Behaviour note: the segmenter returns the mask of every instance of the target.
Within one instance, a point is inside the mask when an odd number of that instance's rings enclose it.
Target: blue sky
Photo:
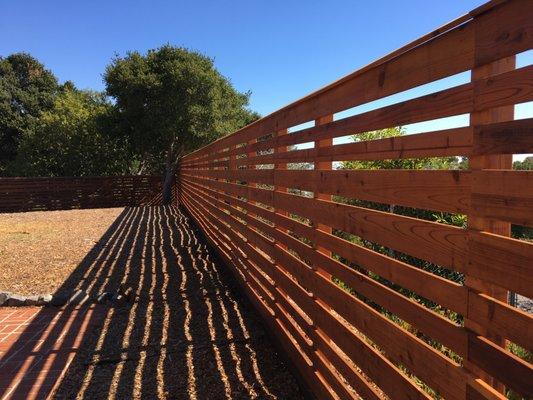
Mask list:
[[[128,50],[144,51],[167,43],[196,49],[214,58],[218,68],[241,91],[252,90],[252,108],[266,114],[374,60],[483,3],[479,0],[429,1],[408,0],[404,1],[383,0],[365,1],[265,1],[125,1],[121,0],[93,1],[34,0],[14,1],[3,0],[0,15],[0,55],[5,56],[13,52],[26,51],[37,57],[63,81],[72,80],[81,88],[103,89],[101,75],[114,53],[124,54]]]
[[[63,81],[72,80],[80,88],[103,89],[102,73],[115,53],[123,55],[129,50],[144,51],[168,43],[198,50],[215,59],[216,66],[240,91],[252,91],[251,108],[265,115],[357,69],[482,4],[484,0],[464,0],[430,1],[425,0],[323,1],[257,0],[239,1],[137,1],[133,0],[95,1],[34,0],[16,1],[3,0],[0,15],[0,55],[5,56],[13,52],[26,51],[38,58]],[[439,85],[443,87],[468,81],[468,73],[447,79]],[[435,90],[438,84],[413,91],[411,97]],[[412,134],[428,127],[424,126],[407,127]],[[529,104],[519,113],[528,114],[532,108]],[[405,96],[387,100],[393,102],[403,100]],[[446,127],[447,121],[430,127]],[[460,125],[464,118],[450,121]],[[386,104],[386,100],[373,106]]]

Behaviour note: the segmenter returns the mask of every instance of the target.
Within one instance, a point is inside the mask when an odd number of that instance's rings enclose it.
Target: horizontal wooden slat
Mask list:
[[[111,177],[65,177],[43,178],[0,178],[0,212],[16,212],[42,210],[52,210],[96,208],[161,204],[162,186],[162,179],[158,176],[113,176]]]
[[[359,170],[326,171],[318,170],[235,170],[226,171],[199,170],[187,172],[191,175],[206,177],[267,184],[351,198],[434,210],[456,212],[465,212],[469,208],[470,194],[470,174],[466,171],[441,171],[375,170],[371,171]]]
[[[246,221],[248,225],[262,230],[275,240],[294,250],[313,265],[323,269],[328,273],[340,279],[347,285],[369,299],[396,314],[428,335],[440,341],[462,356],[466,355],[466,332],[462,329],[435,313],[412,301],[361,273],[342,264],[326,256],[282,231],[278,231],[273,227],[250,216],[234,207],[226,206],[224,202],[213,197],[209,193],[203,192],[222,209],[238,215],[238,217]]]
[[[515,391],[525,396],[526,398],[533,394],[533,369],[531,365],[515,356],[507,352],[498,346],[481,336],[471,335],[469,342],[469,360],[511,388]]]
[[[501,123],[476,126],[474,130],[474,145],[472,151],[472,155],[507,154],[520,154],[533,152],[533,118],[511,121]]]
[[[467,273],[473,277],[485,280],[494,284],[524,295],[533,299],[533,262],[533,243],[504,237],[490,233],[469,231],[469,243],[468,264]]]
[[[286,151],[281,152],[279,156],[275,154],[264,155],[255,159],[254,163],[260,161],[266,163],[312,161],[310,160],[326,161],[361,160],[405,158],[470,155],[472,143],[472,127],[463,127],[432,132],[428,132],[390,138],[335,145],[314,149]],[[304,136],[305,130],[293,135],[283,135],[264,142],[258,142],[243,149],[235,149],[226,153],[208,155],[205,159],[182,163],[182,167],[186,169],[191,166],[200,167],[206,167],[217,166],[215,159],[240,154],[244,151],[260,152],[275,147],[284,147],[305,142],[309,139]],[[239,160],[240,165],[244,165],[252,160]]]
[[[321,290],[320,288],[321,298],[328,299],[333,302],[332,306],[339,312],[339,307],[344,307],[344,302],[342,306],[339,304],[334,304],[339,300],[346,295],[348,297],[343,300],[346,301],[350,298],[355,301],[354,296],[349,295],[341,289],[331,282],[326,282],[319,279],[317,282],[317,277],[313,278],[309,269],[300,261],[276,246],[270,248],[270,253],[281,263],[279,264],[290,268],[290,273],[297,277],[305,286],[311,289],[315,287],[315,283],[320,283]],[[406,350],[409,349],[410,358],[412,357],[420,351],[429,356],[431,353],[437,357],[438,353],[428,347],[426,349],[431,351],[428,353],[420,348],[415,343],[411,343],[406,337],[400,336],[395,339],[390,338],[387,340],[399,340],[405,343]],[[441,382],[435,382],[435,376],[428,373],[430,371],[424,371],[418,370],[415,366],[415,371],[428,379],[443,390],[448,391],[441,386]],[[437,358],[433,360],[435,363],[433,372],[442,377],[442,371],[438,369],[444,366],[440,363],[446,359],[441,357],[441,359]],[[249,229],[245,232],[247,236],[253,238],[255,243],[259,243],[261,240],[254,231]],[[376,320],[372,317],[371,320],[377,323],[379,321],[385,322],[389,321],[378,313],[372,310],[375,314],[375,317],[380,317]],[[398,358],[403,362],[412,367],[414,366],[412,360],[402,358]],[[345,317],[351,321],[352,318],[356,318],[351,309],[350,309]],[[368,322],[367,322],[364,329],[362,326],[357,327],[364,330],[368,329]],[[200,197],[196,197],[201,203],[206,201]],[[365,319],[362,315],[356,314],[358,315],[357,319],[361,318]],[[395,328],[391,330],[393,331],[400,328],[393,324]],[[326,292],[327,291],[332,296],[325,296]],[[216,210],[219,208],[213,206],[212,210]],[[339,293],[336,297],[332,291]],[[369,307],[361,303],[359,304],[364,307]],[[460,374],[455,377],[460,380]],[[449,391],[450,395],[454,391]],[[228,216],[228,214],[220,214],[224,215]],[[300,267],[296,267],[299,263]],[[294,268],[290,267],[294,264]],[[376,326],[376,330],[380,331]],[[396,337],[394,333],[392,337]],[[395,352],[399,351],[395,348]],[[422,344],[422,341],[417,343]],[[269,241],[265,242],[263,243],[268,243]],[[446,367],[447,370],[450,367]],[[453,396],[449,398],[454,398]]]
[[[425,396],[420,396],[421,393],[416,390],[412,391],[413,390],[407,391],[405,390],[410,386],[408,383],[407,387],[403,382],[402,384],[402,380],[398,381],[397,379],[392,380],[391,378],[391,380],[387,385],[383,385],[386,387],[391,385],[391,383],[396,390],[398,387],[402,387],[406,394],[407,393],[417,393],[419,394],[415,397],[409,397],[412,398],[425,398]],[[326,324],[319,325],[325,328],[330,326],[334,321],[331,316],[329,317],[328,317],[329,313],[328,312],[324,313],[325,310],[321,310],[323,311],[319,314],[313,314],[312,317],[314,320],[317,319],[324,320],[324,318],[329,318],[329,322],[330,323]],[[270,253],[275,252],[279,256],[282,254],[286,254],[283,258],[287,257],[294,262],[298,263],[302,263],[286,253],[278,253],[278,251],[280,251],[278,247],[270,247]],[[353,341],[356,337],[353,333],[349,336],[351,336],[353,340],[345,343],[350,343],[346,350],[350,354],[352,354],[353,346],[357,344],[357,342],[353,342]],[[375,373],[379,376],[381,375],[371,366],[373,363],[369,365],[368,364],[368,360],[364,360],[366,361],[361,361],[362,366],[368,365],[368,369],[369,368],[371,368],[370,371],[376,371]],[[195,195],[194,200],[195,202],[204,203],[205,205],[205,200],[201,197],[196,197]],[[340,332],[337,330],[333,330],[335,329],[329,330],[328,328],[328,334],[332,334],[335,332]],[[248,229],[247,228],[246,232],[253,235],[254,234],[252,230]],[[266,243],[268,242],[260,241],[255,241],[254,243],[258,244],[262,243]],[[336,324],[338,329],[342,327],[342,324],[341,324],[337,322]],[[280,277],[279,272],[276,276],[278,282],[280,281]],[[217,207],[213,207],[211,210],[215,212],[216,212]],[[351,331],[347,330],[343,330],[347,334]],[[342,346],[343,341],[339,340],[338,341]],[[264,250],[268,251],[269,249],[268,248],[264,248]],[[310,297],[307,303],[308,303],[308,308],[309,306]],[[242,229],[246,229],[243,224]],[[334,337],[337,336],[338,338],[338,334],[335,334]],[[365,342],[359,342],[362,344]],[[392,393],[396,393],[393,390]],[[341,289],[336,288],[340,291]],[[307,269],[309,268],[305,267],[303,267]],[[286,282],[288,282],[287,279]]]
[[[498,220],[507,221],[520,225],[533,226],[533,171],[512,171],[485,170],[481,171],[474,171],[472,177],[472,214]]]
[[[527,50],[533,48],[533,22],[531,18],[531,5],[529,0],[516,0],[514,1],[507,1],[487,12],[475,20],[475,38],[476,66],[484,65],[492,61],[498,60]]]
[[[322,140],[380,129],[455,115],[467,113],[473,110],[473,84],[465,84],[428,95],[374,110],[300,131],[295,134],[280,136],[275,145],[290,145],[318,140]],[[185,160],[184,165],[188,165]]]
[[[464,271],[466,262],[465,258],[467,242],[467,236],[465,231],[455,227],[355,206],[322,200],[312,199],[301,196],[265,190],[223,182],[215,182],[217,187],[230,193],[263,203],[288,212],[296,214],[372,241],[455,270]]]
[[[314,243],[319,243],[334,253],[397,284],[410,289],[427,298],[435,301],[448,308],[461,314],[466,314],[466,291],[464,287],[415,267],[351,242],[342,239],[329,233],[314,229],[291,218],[257,206],[232,196],[212,190],[195,182],[190,182],[194,186],[203,189],[220,198],[274,223],[282,229],[287,229],[302,237],[308,238]],[[189,181],[183,179],[184,184]]]
[[[533,65],[476,81],[475,86],[471,83],[462,85],[417,98],[374,110],[326,124],[308,128],[291,135],[285,135],[270,139],[255,150],[291,145],[355,134],[368,131],[424,121],[514,104],[533,100],[533,88],[530,82],[533,71]],[[189,161],[185,159],[182,165],[187,166],[193,165],[200,166],[202,162]],[[221,154],[217,157],[226,157],[229,154]],[[237,161],[249,163],[250,159]]]
[[[527,349],[533,349],[533,315],[519,309],[512,307],[485,294],[481,293],[470,293],[468,304],[468,314],[469,318],[493,334],[499,335],[516,343]]]
[[[497,0],[481,7],[388,56],[264,118],[183,158],[179,172],[180,198],[224,257],[303,375],[319,398],[353,398],[349,384],[364,398],[391,398],[504,399],[501,383],[527,396],[531,394],[531,364],[514,356],[502,347],[504,338],[531,350],[533,339],[532,316],[505,303],[505,289],[533,298],[533,244],[484,231],[506,234],[508,224],[532,225],[533,196],[530,171],[484,170],[499,167],[497,155],[532,152],[532,119],[512,121],[511,106],[533,100],[533,65],[514,70],[514,55],[533,48],[533,9],[527,0]],[[413,99],[283,135],[277,134],[303,122],[332,120],[333,114],[458,73],[473,70],[472,82]],[[327,171],[333,161],[395,159],[466,156],[470,171],[352,170]],[[472,113],[471,126],[390,138],[332,145],[333,138],[468,113]],[[435,211],[468,216],[467,229],[323,199],[332,196],[424,210],[426,216]],[[406,255],[439,271],[446,267],[462,283],[457,283],[397,259]],[[463,358],[464,368],[416,336],[441,344]],[[424,392],[399,369],[401,365],[437,393]],[[330,232],[331,227],[360,237],[361,243],[349,242]],[[314,163],[314,170],[286,170],[289,163]],[[464,326],[457,325],[441,315],[455,312],[464,317]],[[315,198],[286,193],[287,188],[311,192]],[[422,305],[408,298],[415,294],[436,303]],[[300,150],[290,146],[311,142],[315,147]],[[366,246],[369,242],[383,246],[379,253]],[[387,315],[409,325],[409,330],[388,319]],[[339,278],[350,293],[332,280]]]
[[[531,77],[533,73],[533,65],[492,76],[492,77],[476,81],[474,92],[474,107],[475,111],[479,111],[502,106],[526,102],[533,100],[533,85],[531,81]]]

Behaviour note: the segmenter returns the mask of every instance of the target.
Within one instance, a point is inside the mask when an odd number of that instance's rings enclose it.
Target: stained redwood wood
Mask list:
[[[98,208],[129,206],[152,205],[161,204],[161,194],[162,190],[161,177],[157,176],[112,176],[108,177],[64,177],[42,178],[24,178],[20,177],[12,178],[0,178],[0,212],[21,212],[26,211]]]
[[[533,187],[533,175],[530,171],[492,170],[483,170],[481,171],[475,171],[472,176],[472,213],[477,216],[492,219],[511,222],[520,225],[533,226]]]
[[[508,339],[522,346],[527,349],[533,349],[533,316],[526,312],[511,306],[501,301],[497,300],[486,294],[480,293],[471,293],[469,297],[468,306],[469,307],[468,314],[471,320],[492,332]]]
[[[295,195],[248,187],[216,182],[217,187],[235,195],[242,196],[310,219],[353,234],[429,261],[464,272],[466,261],[464,257],[466,253],[467,236],[465,231],[455,227],[370,209],[322,200],[318,200]]]
[[[313,191],[313,198],[321,200],[331,200],[332,198],[331,194],[325,192],[316,187]],[[327,138],[328,139],[316,140],[315,139],[314,146],[317,151],[324,147],[331,147],[333,144],[333,139]],[[318,161],[314,163],[314,170],[332,170],[333,166],[331,161]],[[315,122],[315,126],[322,126],[333,122],[333,114],[329,114],[316,119]],[[319,252],[326,255],[331,256],[331,251],[322,245],[321,242],[314,242],[313,245],[316,249]],[[330,225],[325,224],[321,221],[317,221],[315,225],[317,230],[319,230],[331,233],[332,229]]]
[[[253,205],[241,199],[221,193],[200,184],[183,180],[192,184],[192,190],[204,190],[217,197],[225,200],[247,211],[273,222],[276,226],[293,232],[301,237],[307,238],[313,242],[320,242],[331,251],[362,267],[375,273],[390,281],[412,290],[427,298],[435,301],[448,308],[461,314],[466,314],[466,290],[460,285],[387,256],[328,233],[313,229],[309,226],[299,222],[282,214]]]
[[[521,394],[527,398],[533,394],[533,369],[531,365],[503,349],[486,338],[481,336],[471,335],[469,342],[469,355],[468,360],[472,362],[497,379],[518,393]]]
[[[531,7],[529,0],[517,0],[513,1],[507,1],[485,12],[481,17],[476,18],[474,26],[475,42],[475,66],[481,66],[500,59],[514,55],[527,50],[533,48],[533,23]]]
[[[531,82],[531,77],[533,73],[533,65],[495,75],[488,78],[477,80],[475,85],[474,94],[474,110],[479,111],[519,103],[527,102],[533,99],[533,85]],[[500,121],[490,121],[493,122],[502,122]]]
[[[482,124],[512,120],[514,116],[514,107],[497,107],[503,105],[493,101],[516,93],[520,95],[521,91],[503,89],[501,82],[509,83],[509,76],[516,77],[517,71],[515,71],[516,61],[514,56],[479,66],[472,70],[471,77],[476,97],[474,102],[476,112],[470,114],[470,123],[474,126]],[[510,224],[481,217],[472,212],[468,216],[468,232],[478,232],[485,231],[497,233],[504,236],[510,236]],[[472,277],[469,269],[465,277],[465,285],[473,292],[483,292],[500,301],[507,301],[508,292],[499,285],[492,285],[486,279],[479,277]],[[490,156],[474,156],[469,159],[469,169],[475,172],[484,169],[491,169],[495,168],[510,169],[512,165],[512,155],[492,155]],[[464,363],[466,368],[474,373],[498,391],[504,393],[505,387],[499,379],[489,374],[482,368],[470,354],[473,350],[471,341],[468,343],[468,354]],[[500,346],[505,347],[505,339],[486,330],[483,335],[492,340]],[[477,326],[472,323],[468,313],[465,317],[465,327],[475,330]],[[472,258],[473,250],[469,249],[468,256]]]
[[[465,265],[464,258],[467,237],[465,231],[454,227],[369,209],[326,201],[309,199],[299,196],[274,193],[274,204],[278,207],[313,220],[318,221],[341,230],[406,253],[456,270],[464,270]]]
[[[529,66],[513,71],[482,79],[477,82],[475,92],[471,83],[462,85],[360,114],[303,130],[294,135],[290,135],[285,139],[288,143],[283,142],[278,144],[289,145],[311,141],[322,140],[379,129],[466,113],[528,101],[533,99],[533,89],[530,84],[530,78],[533,66]]]
[[[467,336],[465,331],[439,315],[408,299],[396,292],[361,273],[327,256],[330,252],[329,247],[324,247],[327,252],[318,251],[287,234],[282,232],[267,224],[250,216],[246,213],[234,207],[224,205],[224,201],[216,199],[206,192],[203,192],[205,196],[217,202],[216,206],[238,217],[246,222],[248,226],[261,230],[278,242],[298,253],[303,258],[310,261],[311,265],[324,270],[332,276],[339,278],[347,285],[372,301],[380,305],[409,322],[428,335],[440,341],[463,357],[466,353]]]
[[[418,208],[454,212],[465,212],[469,209],[470,193],[470,174],[466,171],[430,171],[408,170],[337,170],[333,171],[315,170],[276,170],[237,171],[233,173],[221,171],[195,170],[187,171],[188,174],[199,177],[219,178],[227,174],[228,178],[234,180],[238,177],[248,182],[261,183],[284,188],[290,188],[383,203],[390,203]]]
[[[528,392],[532,366],[505,351],[503,338],[531,348],[531,316],[505,304],[507,289],[532,297],[533,244],[508,238],[510,223],[531,224],[530,172],[510,172],[511,153],[531,152],[531,119],[513,122],[513,105],[533,99],[533,67],[514,70],[513,55],[533,47],[533,10],[525,0],[494,1],[381,60],[184,158],[180,176],[186,206],[194,211],[241,280],[269,322],[320,397],[352,397],[345,384],[360,388],[372,399],[375,394],[364,377],[368,377],[391,398],[427,398],[393,363],[401,364],[445,398],[472,399],[503,399],[501,383]],[[329,120],[290,135],[271,134],[462,71],[473,70],[473,82],[336,121]],[[467,156],[471,171],[324,171],[319,164],[337,161],[420,158],[438,156]],[[374,210],[288,194],[284,188],[294,188],[328,196],[332,195],[437,211],[468,214],[468,230]],[[471,112],[471,126],[387,139],[332,145],[332,138]],[[334,228],[466,275],[465,287],[325,231]],[[329,257],[329,251],[397,285],[437,302],[438,306],[465,316],[465,327],[458,327],[409,301],[395,291]],[[463,368],[427,346],[356,297],[343,291],[330,279],[337,275],[366,299],[410,323],[415,333],[436,339],[464,357]],[[317,171],[284,171],[284,164],[299,162],[316,163]],[[288,151],[287,146],[328,140],[326,144],[312,149]],[[291,219],[290,213],[312,220],[313,226]],[[254,166],[274,163],[274,170],[254,170]]]
[[[520,154],[533,152],[533,118],[511,121],[493,124],[477,125],[474,130],[474,141],[475,145],[472,150],[472,155],[509,154]]]
[[[303,149],[271,155],[258,156],[254,161],[249,159],[249,163],[263,162],[268,163],[299,162],[306,161],[312,162],[317,161],[369,160],[390,159],[400,159],[422,157],[427,157],[469,155],[471,150],[472,142],[472,127],[465,127],[433,132],[428,132],[419,134],[336,145],[319,149]],[[190,168],[217,166],[218,162],[208,161],[204,163],[184,165],[184,169],[190,170]],[[306,142],[302,139],[290,138],[294,141]],[[246,165],[246,161],[241,160],[240,165]]]
[[[533,258],[533,243],[523,241],[504,237],[486,232],[477,232],[473,231],[469,233],[469,253],[468,275],[478,279],[482,279],[496,285],[524,295],[533,299],[533,264],[531,261]]]
[[[412,157],[435,156],[469,155],[472,144],[472,127],[463,127],[419,134],[345,144],[321,148],[319,152],[312,148],[307,151],[298,150],[289,152],[282,152],[278,158],[273,158],[277,163],[284,158],[289,158],[295,162],[301,161],[301,156],[308,160],[315,159],[319,161],[333,161],[363,159],[407,158]],[[288,146],[308,141],[308,135],[305,130],[286,137],[277,137],[266,143],[257,143],[251,148],[257,151],[268,149],[272,146]],[[205,158],[185,163],[183,168],[209,166],[219,156],[209,155]]]
[[[338,340],[335,342],[349,354],[359,354],[354,358],[359,359],[361,353],[366,353],[370,351],[379,358],[371,362],[371,358],[365,358],[361,359],[360,364],[370,376],[375,376],[378,382],[382,382],[382,386],[390,389],[389,394],[394,395],[400,389],[410,398],[427,398],[410,383],[396,371],[390,375],[386,372],[391,370],[392,364],[385,362],[383,357],[336,319],[330,315],[329,322],[320,324],[331,335]],[[313,319],[318,318],[322,319],[330,313],[321,314],[316,314],[310,311],[308,307],[317,307],[312,305],[312,298],[305,294],[302,297],[292,290],[289,295],[296,300],[300,299],[299,303],[302,307],[307,308]],[[274,275],[278,284],[293,282],[293,278],[281,278],[287,275],[285,271],[277,270],[278,272]],[[272,248],[268,240],[263,239],[262,241],[256,241],[255,245],[268,245],[262,248],[264,252],[271,252]],[[339,337],[340,331],[352,338],[347,341]],[[202,203],[204,202],[203,197],[196,197],[195,200]],[[295,283],[293,283],[293,288],[300,287]],[[380,363],[375,364],[378,359],[384,361]],[[254,232],[248,229],[247,233]],[[246,229],[244,226],[240,229]],[[212,210],[216,210],[215,206]],[[360,346],[355,346],[359,343]]]
[[[254,238],[255,243],[270,243],[271,248],[268,252],[305,286],[317,293],[338,312],[365,333],[372,332],[371,337],[377,338],[378,344],[391,352],[390,356],[412,368],[415,373],[452,398],[456,398],[461,389],[454,390],[443,385],[436,377],[443,380],[449,379],[443,371],[447,370],[456,382],[465,381],[464,377],[459,370],[453,370],[454,363],[444,357],[421,341],[409,335],[397,326],[359,300],[345,292],[336,285],[330,281],[325,281],[321,274],[316,274],[308,267],[292,255],[286,252],[268,239],[261,240],[255,230],[247,229],[244,235]],[[417,356],[426,357],[432,362],[431,367],[427,366],[425,370],[421,369],[421,365],[414,361]],[[398,341],[404,346],[394,347],[389,345]],[[409,351],[409,359],[401,355],[403,351]],[[205,196],[195,198],[200,202],[206,202]],[[212,210],[218,210],[218,206],[212,205]],[[389,324],[387,329],[383,326],[379,328],[384,323]],[[246,225],[239,224],[242,229],[246,229]],[[365,308],[370,314],[361,311]]]

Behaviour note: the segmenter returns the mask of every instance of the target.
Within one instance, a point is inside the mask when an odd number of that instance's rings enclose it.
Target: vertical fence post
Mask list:
[[[254,158],[257,154],[257,152],[253,151],[247,151],[247,159]],[[249,169],[256,169],[256,165],[250,164],[246,164],[246,168]],[[247,147],[257,142],[257,140],[256,139],[252,139],[247,143]],[[248,187],[255,187],[258,186],[254,183],[247,182]],[[249,203],[253,204],[256,203],[252,201],[248,198],[245,200]],[[246,212],[249,213],[249,211]]]
[[[275,173],[276,175],[276,170],[287,170],[287,163],[276,163],[275,161],[274,168],[274,180],[276,180]],[[274,191],[280,192],[284,192],[284,193],[288,192],[288,188],[283,186],[274,185]],[[283,136],[288,134],[288,129],[282,129],[284,130],[279,130],[275,132],[274,137],[278,137]],[[288,146],[282,146],[274,148],[274,153],[282,153],[288,150]],[[287,212],[283,210],[279,210],[275,208],[274,213],[284,216],[288,216]],[[278,229],[286,233],[288,230],[284,228],[278,227]],[[285,245],[281,245],[286,249],[287,248]]]
[[[181,181],[181,157],[178,161],[178,164],[175,176],[174,189],[175,187],[175,203],[178,208],[180,205],[180,201]]]
[[[482,79],[515,69],[515,55],[473,69],[471,73],[471,80],[474,85],[474,110],[477,101],[476,94],[476,83]],[[469,169],[474,174],[478,171],[489,169],[512,169],[512,155],[478,155],[469,157]],[[470,125],[474,127],[485,124],[512,120],[514,116],[514,105],[473,112],[470,116]],[[504,236],[510,236],[510,224],[506,222],[496,221],[470,214],[468,218],[468,230],[472,232],[481,231],[493,233]],[[465,277],[465,283],[469,291],[469,297],[477,293],[485,293],[498,300],[506,303],[508,294],[507,290],[479,279],[471,277],[467,273]],[[469,317],[470,307],[467,307],[467,314],[465,318],[465,327],[472,331],[472,335],[481,334],[500,346],[505,347],[505,338],[492,334],[473,322]],[[472,364],[467,356],[464,365],[499,392],[504,393],[504,386]],[[474,134],[474,141],[478,140]],[[467,388],[467,392],[473,389]]]
[[[314,170],[332,170],[332,164],[331,160],[326,162],[314,162]],[[322,147],[328,147],[333,145],[333,139],[324,139],[322,140],[317,140],[314,142],[314,146],[317,150]],[[315,126],[324,125],[333,121],[333,113],[319,118],[315,120]],[[316,199],[325,200],[331,200],[332,196],[327,194],[319,193],[320,188],[316,187],[313,194]],[[316,229],[330,233],[332,232],[331,227],[320,223],[316,224]],[[325,248],[315,243],[315,248],[320,252],[326,255],[331,256],[331,252]],[[318,173],[317,171],[316,181],[319,182]]]

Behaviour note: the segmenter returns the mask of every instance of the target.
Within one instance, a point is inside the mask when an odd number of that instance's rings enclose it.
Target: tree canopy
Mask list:
[[[51,109],[42,113],[33,131],[27,132],[22,136],[16,158],[12,164],[12,174],[26,176],[80,176],[122,174],[127,170],[129,163],[128,151],[123,139],[110,137],[105,133],[110,129],[109,118],[113,106],[102,93],[76,89],[69,83],[58,94]]]
[[[167,45],[143,54],[134,51],[112,59],[104,74],[105,93],[77,89],[70,81],[60,85],[56,77],[37,60],[28,54],[18,53],[0,59],[0,175],[47,176],[80,176],[137,173],[153,174],[165,172],[165,179],[169,180],[174,175],[179,157],[252,122],[260,116],[248,109],[249,93],[242,93],[233,88],[231,82],[216,70],[213,60],[197,52]]]
[[[127,136],[135,152],[143,162],[149,162],[149,157],[153,155],[160,165],[150,165],[154,169],[161,169],[165,164],[169,151],[174,159],[223,135],[230,133],[254,120],[257,116],[247,109],[249,93],[240,93],[233,88],[230,82],[215,69],[212,60],[202,54],[184,49],[170,46],[164,46],[143,55],[137,52],[128,53],[125,57],[116,57],[107,68],[104,76],[107,94],[115,99],[121,126],[121,132]]]
[[[53,107],[55,97],[59,88],[58,82],[54,75],[37,60],[28,54],[24,53],[16,53],[4,58],[0,56],[0,174],[6,173],[7,166],[16,156],[19,144],[23,135],[34,131],[37,120],[42,112],[49,110]]]
[[[175,172],[179,158],[185,154],[223,135],[228,134],[250,123],[259,116],[247,109],[249,93],[241,93],[234,89],[229,81],[214,68],[213,60],[199,53],[182,48],[167,45],[155,50],[150,50],[144,55],[137,52],[130,52],[124,57],[115,57],[107,68],[104,77],[106,84],[106,93],[115,100],[117,117],[120,128],[118,132],[126,137],[138,161],[139,171],[148,171],[153,172],[166,171],[165,192],[168,197],[172,177]]]
[[[513,168],[517,170],[533,170],[533,156],[529,156],[524,159],[520,161],[520,160],[515,161],[513,164]]]

